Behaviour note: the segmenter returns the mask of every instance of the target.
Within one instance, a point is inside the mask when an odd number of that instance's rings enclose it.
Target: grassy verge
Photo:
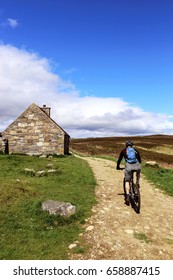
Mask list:
[[[146,167],[144,162],[141,166],[141,170],[142,174],[146,177],[146,179],[152,183],[167,194],[171,196],[173,196],[173,169],[169,169],[158,167]],[[110,156],[101,156],[101,158],[102,158],[114,161],[116,162],[118,160]],[[121,165],[123,166],[123,161]]]
[[[145,176],[147,180],[151,182],[156,186],[171,196],[173,196],[173,170],[171,169],[166,169],[158,167],[159,168],[151,167],[143,167],[142,170],[142,172]]]
[[[11,155],[8,156],[0,155],[0,179],[1,177],[0,191],[0,259],[52,259],[68,259],[68,246],[75,241],[82,230],[81,225],[90,214],[92,205],[96,203],[94,194],[95,182],[92,172],[85,161],[72,156],[64,157],[43,158],[35,157]],[[49,199],[68,202],[77,206],[76,214],[66,219],[59,216],[50,216],[48,213],[41,210],[41,203]],[[47,169],[51,163],[53,168],[57,169],[56,173],[41,177],[33,176],[24,172],[24,168],[31,168],[38,171]]]

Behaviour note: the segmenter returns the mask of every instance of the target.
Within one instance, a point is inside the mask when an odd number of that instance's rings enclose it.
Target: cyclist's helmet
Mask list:
[[[132,147],[134,145],[133,141],[129,140],[128,141],[127,140],[125,144],[127,148],[127,146],[130,146]]]

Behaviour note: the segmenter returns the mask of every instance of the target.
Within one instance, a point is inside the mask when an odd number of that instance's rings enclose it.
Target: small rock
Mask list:
[[[130,215],[130,212],[128,211],[123,211],[122,213],[126,215]]]
[[[122,246],[121,242],[120,241],[116,241],[115,245],[113,246],[116,248],[121,248]]]
[[[48,170],[48,173],[56,173],[58,171],[55,169],[52,169]]]
[[[132,230],[126,230],[124,231],[128,234],[133,234],[135,232]]]
[[[36,173],[33,169],[25,168],[24,170],[26,174],[33,176],[35,176],[35,172]]]
[[[70,249],[72,249],[76,247],[78,245],[76,244],[72,244],[67,247]]]
[[[88,226],[86,229],[86,231],[92,231],[94,228],[94,226]]]
[[[48,168],[52,168],[54,166],[52,165],[54,164],[50,163],[45,166]]]
[[[158,163],[155,161],[147,161],[145,164],[145,166],[158,167],[159,167]]]
[[[46,171],[42,170],[40,171],[38,171],[37,174],[40,178],[41,177],[45,175],[46,173]]]
[[[101,221],[98,221],[95,223],[99,224],[103,224],[105,222]]]
[[[150,230],[150,227],[149,226],[145,226],[144,229],[149,230]]]

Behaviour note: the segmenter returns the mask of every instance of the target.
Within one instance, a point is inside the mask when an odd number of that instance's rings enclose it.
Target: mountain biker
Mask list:
[[[129,140],[125,143],[126,147],[120,153],[117,163],[117,165],[116,169],[118,170],[122,169],[120,167],[121,160],[124,158],[126,163],[125,165],[125,169],[124,173],[125,177],[125,187],[126,193],[125,202],[128,206],[129,204],[129,195],[130,185],[130,181],[132,177],[132,172],[135,171],[136,171],[136,183],[139,187],[139,183],[141,167],[140,165],[141,161],[140,153],[133,147],[134,145],[134,143],[130,140]]]

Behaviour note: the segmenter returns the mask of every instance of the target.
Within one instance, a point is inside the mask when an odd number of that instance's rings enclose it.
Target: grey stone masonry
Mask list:
[[[5,153],[5,144],[3,139],[1,137],[0,139],[0,153]]]
[[[34,155],[38,155],[45,154],[45,155],[52,154],[64,154],[68,153],[69,145],[69,135],[55,122],[51,119],[47,113],[35,104],[33,103],[10,125],[7,128],[2,134],[3,137],[8,139],[8,147],[9,153],[14,153]]]

